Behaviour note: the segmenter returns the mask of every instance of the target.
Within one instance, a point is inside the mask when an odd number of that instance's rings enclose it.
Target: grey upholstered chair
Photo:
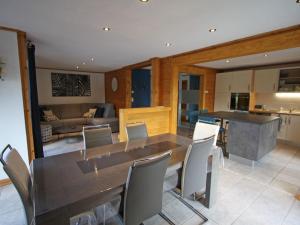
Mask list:
[[[146,124],[142,122],[140,124],[140,122],[138,123],[132,123],[126,124],[126,129],[127,139],[128,141],[132,140],[137,139],[147,138],[148,136]]]
[[[209,156],[212,152],[215,139],[215,135],[212,136],[204,139],[198,140],[194,140],[192,144],[188,148],[185,158],[182,170],[179,174],[179,183],[178,187],[180,192],[179,195],[175,195],[176,197],[193,211],[201,217],[206,221],[208,219],[204,216],[187,202],[183,199],[192,196],[195,198],[196,193],[205,190],[206,186],[207,171],[208,165],[208,160]]]
[[[34,225],[34,217],[33,202],[31,197],[32,183],[31,178],[29,172],[25,163],[19,154],[16,149],[13,148],[9,145],[7,145],[2,152],[0,158],[1,163],[3,164],[3,168],[6,173],[14,185],[22,201],[26,216],[27,224],[30,225]],[[6,153],[7,149],[9,151]]]
[[[139,160],[134,162],[132,166],[130,167],[126,184],[124,200],[123,217],[123,221],[124,225],[139,225],[143,223],[143,221],[155,215],[159,214],[163,218],[170,224],[174,224],[162,213],[162,205],[163,187],[164,179],[169,160],[171,155],[171,151],[166,152],[166,153],[150,158]]]
[[[84,125],[82,134],[83,134],[84,145],[85,149],[102,146],[104,145],[113,144],[112,137],[112,133],[109,124],[105,124],[107,125],[89,126],[85,126]]]
[[[31,195],[32,187],[32,181],[29,172],[25,163],[19,154],[16,149],[13,148],[8,144],[1,153],[0,158],[1,163],[3,164],[3,168],[15,187],[21,199],[25,211],[26,219],[28,225],[35,225],[34,214],[33,203]],[[95,215],[91,210],[86,212],[78,215],[70,219],[70,225],[81,225],[85,224],[92,225],[96,225],[95,221]],[[7,149],[9,151],[6,153]]]

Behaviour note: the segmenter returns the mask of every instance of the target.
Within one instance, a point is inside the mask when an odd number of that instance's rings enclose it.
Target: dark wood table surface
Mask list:
[[[36,225],[64,225],[69,224],[69,218],[83,212],[91,209],[110,200],[115,196],[123,192],[123,188],[128,174],[128,170],[133,161],[137,159],[143,158],[170,150],[172,150],[172,156],[169,164],[171,166],[184,161],[187,147],[191,142],[191,139],[173,134],[164,134],[151,137],[144,140],[139,140],[126,143],[125,142],[79,151],[34,160],[31,165],[31,169],[33,180],[33,195]]]

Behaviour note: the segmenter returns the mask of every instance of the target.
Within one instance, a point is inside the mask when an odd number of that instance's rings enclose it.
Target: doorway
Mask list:
[[[132,87],[131,91],[132,103],[132,108],[145,107],[150,107],[151,103],[151,70],[149,69],[134,69],[136,70],[132,70]]]
[[[178,127],[185,128],[190,128],[194,122],[198,119],[198,112],[201,107],[201,101],[202,101],[200,89],[201,85],[201,76],[199,75],[188,74],[182,73],[179,77],[179,86],[178,84],[179,89],[178,102]]]

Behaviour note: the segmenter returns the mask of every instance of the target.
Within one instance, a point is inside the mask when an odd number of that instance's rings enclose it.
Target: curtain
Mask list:
[[[38,102],[38,97],[37,86],[36,77],[35,56],[35,46],[30,42],[27,43],[28,64],[29,78],[30,90],[31,110],[31,114],[33,133],[34,146],[35,152],[35,156],[36,158],[40,158],[44,157],[43,151],[43,147],[41,134],[40,121],[40,110]]]

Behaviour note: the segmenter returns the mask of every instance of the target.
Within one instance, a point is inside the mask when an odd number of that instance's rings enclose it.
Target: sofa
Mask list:
[[[82,126],[94,125],[98,125],[109,124],[113,132],[119,132],[119,121],[115,114],[114,104],[104,103],[84,103],[82,104],[68,104],[46,105],[40,105],[41,117],[41,125],[52,125],[52,134],[60,134],[60,135],[64,134],[77,133],[82,131]],[[98,117],[88,118],[83,117],[84,113],[88,112],[92,108],[103,108],[103,113],[102,117]],[[43,118],[43,110],[51,110],[58,118],[58,120],[50,121],[45,121]]]

